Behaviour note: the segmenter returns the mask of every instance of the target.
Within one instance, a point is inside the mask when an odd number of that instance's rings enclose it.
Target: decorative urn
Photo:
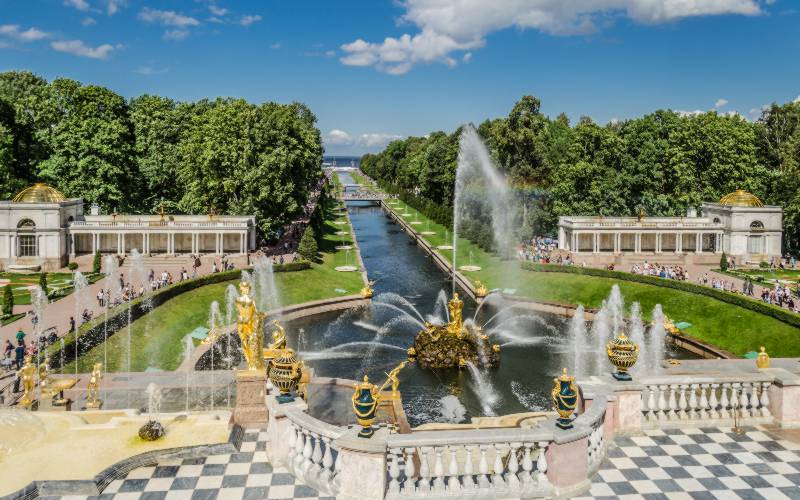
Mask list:
[[[620,332],[618,336],[607,344],[606,348],[609,361],[614,365],[617,370],[613,375],[616,380],[623,381],[630,381],[632,378],[628,371],[636,363],[639,353],[639,347],[628,339],[624,332]]]
[[[380,398],[380,394],[377,388],[374,384],[370,383],[367,375],[365,375],[362,383],[358,383],[354,384],[354,393],[352,397],[352,406],[358,422],[362,427],[358,434],[359,437],[366,438],[370,438],[374,433],[372,426],[376,413],[378,403]]]
[[[557,419],[556,426],[565,430],[573,427],[572,421],[570,417],[574,411],[576,406],[578,395],[574,382],[574,377],[568,375],[567,368],[564,368],[560,377],[554,379],[554,388],[552,389],[551,396],[554,408],[558,413],[560,418]]]
[[[276,398],[278,402],[282,404],[294,401],[293,391],[297,389],[298,383],[302,375],[301,363],[296,357],[293,349],[288,348],[279,351],[276,356],[270,363],[268,371],[268,377],[274,387],[278,388],[280,393]]]
[[[766,352],[764,346],[760,346],[760,351],[757,356],[756,360],[757,368],[761,369],[770,368],[770,357]]]

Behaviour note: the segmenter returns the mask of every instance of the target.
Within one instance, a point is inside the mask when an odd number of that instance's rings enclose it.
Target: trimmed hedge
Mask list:
[[[214,273],[194,279],[182,281],[157,290],[145,297],[140,297],[109,310],[107,338],[111,336],[124,326],[127,322],[129,308],[131,313],[131,323],[142,316],[147,312],[176,296],[203,286],[236,279],[240,277],[242,270],[236,270]],[[103,340],[105,315],[99,315],[78,328],[80,339],[78,350],[78,356],[86,353]],[[74,357],[76,332],[63,335],[64,343],[65,361],[72,361]],[[45,355],[50,357],[50,363],[54,370],[60,368],[60,343],[54,343],[45,350]],[[143,307],[144,298],[149,299],[150,303],[147,308]]]
[[[523,269],[535,272],[559,272],[607,278],[675,289],[681,291],[705,296],[747,309],[757,313],[763,314],[800,329],[800,314],[790,312],[782,308],[743,296],[709,287],[694,284],[689,282],[670,279],[595,268],[574,266],[565,266],[550,264],[541,264],[530,262],[524,262],[520,265]]]
[[[295,261],[283,264],[277,264],[273,265],[273,272],[292,272],[306,270],[311,269],[311,262],[304,260]]]

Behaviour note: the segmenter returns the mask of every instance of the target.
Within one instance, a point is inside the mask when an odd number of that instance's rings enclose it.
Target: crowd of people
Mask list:
[[[689,279],[689,274],[687,270],[681,266],[668,266],[660,265],[656,263],[652,264],[646,261],[641,265],[637,263],[632,266],[630,272],[634,274],[659,277],[664,278],[685,281]]]
[[[517,245],[516,251],[518,260],[537,262],[540,263],[555,263],[564,264],[563,259],[557,262],[554,262],[562,257],[551,258],[558,245],[557,241],[550,238],[540,237],[534,237],[528,242],[524,242]]]

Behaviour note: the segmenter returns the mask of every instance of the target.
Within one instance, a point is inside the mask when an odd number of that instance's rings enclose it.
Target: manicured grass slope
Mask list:
[[[800,330],[770,317],[707,297],[652,285],[619,281],[607,278],[560,273],[545,273],[522,270],[517,261],[504,261],[485,252],[470,242],[459,238],[457,245],[457,266],[471,264],[481,266],[483,270],[476,272],[462,272],[466,277],[483,281],[489,288],[515,289],[515,294],[545,301],[584,305],[590,308],[599,308],[614,283],[619,285],[627,303],[640,302],[645,315],[648,319],[654,306],[660,302],[666,315],[675,321],[687,321],[693,325],[685,331],[690,335],[738,355],[755,350],[762,344],[773,357],[789,357],[800,356]],[[405,209],[413,215],[403,218],[409,221],[420,220],[423,224],[415,226],[419,231],[435,231],[436,235],[423,237],[434,246],[453,243],[444,239],[445,228],[430,221],[423,215],[400,201],[396,208],[399,214]],[[452,251],[440,250],[441,254],[452,261]]]

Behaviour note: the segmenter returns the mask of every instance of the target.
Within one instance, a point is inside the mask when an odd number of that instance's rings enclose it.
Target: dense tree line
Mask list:
[[[302,104],[251,103],[237,98],[180,102],[164,97],[144,95],[129,101],[109,89],[62,78],[49,82],[29,72],[0,72],[0,199],[8,199],[36,180],[49,183],[71,197],[99,203],[107,212],[152,213],[161,210],[200,214],[213,210],[229,214],[255,214],[261,232],[267,236],[301,210],[321,175],[322,145],[314,114]]]
[[[642,211],[651,216],[679,216],[704,201],[714,201],[737,188],[751,191],[766,203],[784,206],[785,248],[795,253],[800,247],[800,103],[775,104],[764,110],[758,121],[750,122],[739,116],[718,113],[684,114],[668,110],[660,110],[645,116],[602,126],[585,117],[573,126],[564,114],[551,119],[540,112],[540,100],[526,95],[513,108],[507,117],[487,120],[477,128],[500,168],[507,177],[519,202],[518,225],[520,238],[555,234],[558,215],[635,215]],[[454,178],[458,156],[460,129],[450,134],[439,132],[392,142],[381,153],[364,155],[360,163],[364,172],[397,191],[411,191],[439,206],[452,206]]]

